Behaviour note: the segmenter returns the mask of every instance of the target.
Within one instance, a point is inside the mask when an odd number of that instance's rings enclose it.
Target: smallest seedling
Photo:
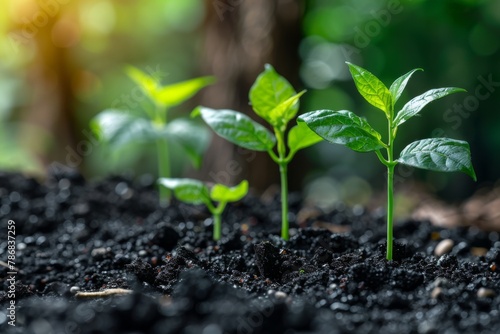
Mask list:
[[[236,186],[230,187],[220,184],[216,184],[210,189],[201,181],[190,179],[160,178],[158,181],[160,185],[172,190],[176,198],[183,202],[196,205],[201,204],[205,204],[213,216],[214,225],[213,232],[213,239],[216,241],[221,239],[221,217],[227,203],[241,200],[248,192],[248,182],[244,180]],[[214,205],[214,202],[218,202],[218,205]]]

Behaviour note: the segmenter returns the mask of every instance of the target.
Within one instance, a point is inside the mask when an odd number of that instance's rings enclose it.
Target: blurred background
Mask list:
[[[137,176],[149,173],[154,180],[157,170],[153,145],[132,145],[113,153],[93,136],[89,128],[90,119],[105,108],[140,109],[149,102],[123,71],[128,64],[159,77],[164,85],[206,74],[217,76],[217,83],[199,93],[195,98],[172,111],[179,117],[186,117],[196,105],[239,110],[255,117],[248,105],[248,90],[265,63],[270,63],[298,89],[308,89],[301,103],[301,112],[319,109],[349,109],[367,118],[381,133],[385,133],[385,118],[357,93],[345,63],[351,61],[370,70],[389,86],[394,79],[416,67],[425,69],[413,76],[400,103],[433,88],[452,86],[465,88],[469,93],[455,94],[428,105],[418,117],[403,125],[398,133],[397,151],[416,139],[445,136],[469,141],[478,180],[476,184],[464,174],[427,172],[399,166],[394,184],[401,189],[400,207],[415,193],[431,194],[450,203],[463,201],[481,188],[499,186],[500,166],[500,2],[496,0],[370,0],[147,0],[6,0],[0,17],[0,170],[16,170],[43,178],[50,166],[76,168],[88,179],[98,179],[110,174],[126,173]],[[385,172],[374,154],[360,154],[336,145],[321,143],[300,153],[290,167],[290,190],[303,189],[308,200],[326,208],[341,200],[351,205],[377,205],[376,195],[385,191]],[[193,169],[180,154],[173,153],[173,175],[197,177],[207,181],[225,181],[232,183],[247,177],[255,190],[261,192],[279,182],[278,169],[267,155],[241,150],[214,136],[200,170]]]

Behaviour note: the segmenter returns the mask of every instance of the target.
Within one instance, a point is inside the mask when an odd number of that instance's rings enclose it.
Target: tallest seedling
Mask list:
[[[382,136],[368,124],[366,120],[349,111],[343,110],[339,111],[323,110],[314,111],[300,116],[298,120],[306,123],[308,127],[329,142],[344,145],[355,151],[362,152],[374,151],[379,159],[387,168],[387,249],[386,258],[391,261],[393,257],[393,209],[394,204],[393,187],[394,167],[399,163],[428,170],[449,172],[458,171],[464,172],[476,180],[476,176],[471,161],[469,146],[467,142],[446,138],[432,138],[415,141],[404,148],[398,159],[394,159],[394,143],[399,127],[409,119],[419,113],[427,104],[450,94],[465,91],[459,88],[442,88],[430,90],[414,98],[404,105],[400,111],[395,114],[395,105],[411,76],[419,69],[415,69],[400,77],[388,88],[375,76],[361,67],[348,63],[349,68],[359,93],[371,104],[382,111],[387,119],[388,127],[387,143],[381,140]],[[381,151],[385,149],[386,153],[385,158]]]

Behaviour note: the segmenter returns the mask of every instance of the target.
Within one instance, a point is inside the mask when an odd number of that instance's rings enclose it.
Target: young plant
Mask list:
[[[221,238],[221,216],[228,202],[235,202],[240,200],[248,193],[248,182],[245,180],[235,187],[230,187],[220,184],[216,184],[210,189],[200,181],[192,179],[182,179],[160,178],[158,182],[162,186],[173,191],[176,198],[183,202],[196,205],[201,204],[205,204],[213,216],[214,225],[213,228],[213,239],[216,241]],[[217,206],[213,205],[213,201],[218,202]]]
[[[318,110],[300,116],[297,122],[304,122],[311,129],[324,139],[332,143],[344,145],[355,151],[362,152],[374,151],[379,159],[387,168],[387,249],[386,256],[387,260],[392,260],[393,254],[393,179],[395,166],[399,163],[428,170],[449,172],[456,171],[464,172],[476,180],[476,176],[471,161],[470,149],[467,142],[446,138],[432,138],[415,141],[402,150],[398,159],[394,159],[394,143],[399,127],[409,119],[419,113],[427,104],[450,94],[465,91],[459,88],[442,88],[430,90],[412,99],[402,107],[400,111],[395,114],[395,106],[412,74],[420,69],[414,69],[399,78],[388,88],[375,76],[361,67],[347,63],[359,93],[372,105],[383,111],[388,123],[388,134],[387,141],[383,142],[379,133],[370,126],[366,120],[347,110],[336,111],[328,110]],[[382,149],[386,149],[386,157],[381,153]]]
[[[214,82],[214,77],[201,77],[169,85],[161,85],[157,78],[149,75],[134,67],[128,67],[127,72],[130,77],[153,103],[153,108],[146,108],[144,113],[137,115],[129,111],[113,109],[107,109],[97,115],[91,122],[91,127],[101,140],[108,142],[112,150],[116,150],[128,143],[139,142],[156,142],[158,158],[158,173],[160,177],[170,177],[170,171],[169,148],[167,143],[175,143],[181,147],[197,168],[201,163],[201,156],[207,146],[209,135],[208,131],[190,121],[181,118],[169,121],[168,113],[169,109],[186,101],[200,90]],[[160,188],[160,200],[164,205],[171,198],[168,188]]]
[[[274,135],[267,129],[244,114],[231,110],[218,110],[202,107],[196,108],[192,115],[200,115],[207,124],[220,136],[235,144],[247,149],[267,152],[270,156],[279,166],[281,182],[282,224],[281,237],[285,240],[289,240],[288,203],[288,192],[287,169],[288,165],[298,150],[308,147],[322,140],[304,124],[298,124],[291,128],[285,140],[285,136],[288,123],[295,117],[299,109],[299,99],[305,92],[296,93],[291,84],[284,78],[277,73],[271,65],[266,65],[264,71],[260,74],[251,88],[249,96],[252,107],[256,114],[270,124],[274,131]]]

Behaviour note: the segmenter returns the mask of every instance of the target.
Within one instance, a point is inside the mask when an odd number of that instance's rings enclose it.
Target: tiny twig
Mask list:
[[[90,292],[79,292],[75,294],[75,297],[80,298],[96,298],[112,296],[117,295],[123,295],[130,294],[134,291],[132,290],[118,288],[115,288],[111,289],[107,289],[102,291]]]

